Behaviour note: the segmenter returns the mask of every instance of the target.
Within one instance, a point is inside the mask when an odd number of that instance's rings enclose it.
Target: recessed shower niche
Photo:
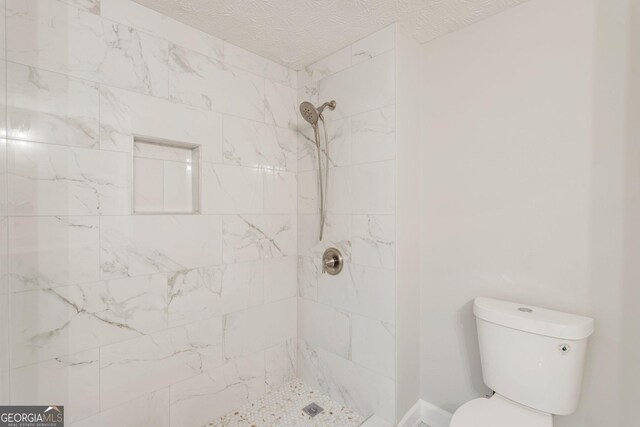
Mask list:
[[[133,208],[135,214],[151,214],[200,213],[200,197],[199,146],[180,142],[139,137],[135,137],[133,153]]]

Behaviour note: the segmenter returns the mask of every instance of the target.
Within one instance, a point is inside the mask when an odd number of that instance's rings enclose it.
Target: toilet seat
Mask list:
[[[540,412],[511,401],[497,394],[492,397],[490,398],[479,398],[468,402],[461,406],[454,414],[449,427],[553,427],[552,416],[549,414]]]

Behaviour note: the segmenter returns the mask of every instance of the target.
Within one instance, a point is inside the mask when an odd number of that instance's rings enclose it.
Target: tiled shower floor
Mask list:
[[[267,393],[262,398],[248,404],[206,425],[212,427],[301,427],[305,426],[324,427],[353,427],[360,426],[364,420],[362,416],[353,411],[333,401],[327,396],[310,388],[299,380],[294,380],[277,390]],[[302,412],[303,408],[313,401],[324,408],[323,412],[312,418]]]

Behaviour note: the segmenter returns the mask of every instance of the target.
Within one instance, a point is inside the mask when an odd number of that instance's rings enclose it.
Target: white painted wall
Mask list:
[[[640,2],[631,2],[628,24],[630,44],[626,47],[629,54],[629,84],[627,88],[627,142],[625,158],[625,266],[623,296],[623,328],[622,365],[625,372],[621,393],[622,399],[621,403],[625,427],[630,427],[636,424],[637,412],[637,404],[640,400],[640,327],[638,319],[638,308],[640,300],[640,264],[637,257],[640,252],[640,185],[640,122],[640,73]]]
[[[635,383],[622,380],[633,360],[622,355],[621,337],[637,338],[637,317],[629,303],[622,302],[634,293],[633,242],[627,241],[625,270],[625,234],[637,221],[631,204],[625,206],[625,181],[628,194],[637,190],[637,158],[624,157],[633,134],[625,132],[628,105],[638,106],[627,97],[628,17],[629,2],[618,0],[533,0],[499,15],[423,45],[423,177],[421,312],[421,398],[452,412],[467,400],[489,393],[482,380],[471,300],[480,294],[594,316],[597,324],[590,348],[581,407],[575,415],[556,419],[559,427],[631,426],[632,419],[623,420],[621,392],[631,393]],[[639,350],[633,340],[624,350]]]

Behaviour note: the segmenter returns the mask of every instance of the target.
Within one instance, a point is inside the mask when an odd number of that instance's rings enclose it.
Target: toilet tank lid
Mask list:
[[[533,306],[484,297],[477,297],[474,302],[474,313],[477,318],[493,323],[514,329],[551,337],[563,339],[577,340],[589,337],[594,332],[594,323],[593,319],[586,317],[547,309]]]

